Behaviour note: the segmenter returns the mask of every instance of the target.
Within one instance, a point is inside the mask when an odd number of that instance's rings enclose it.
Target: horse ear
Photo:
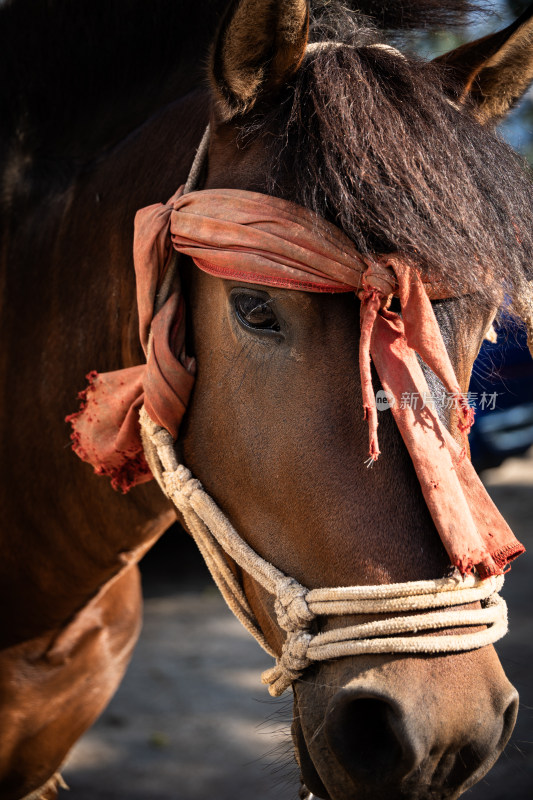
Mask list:
[[[533,80],[533,2],[516,21],[503,30],[462,46],[436,59],[450,68],[462,89],[460,103],[469,101],[473,106],[476,116],[482,124],[495,123],[504,117],[519,100],[526,91]]]
[[[215,93],[225,117],[228,118],[251,109],[261,95],[275,92],[295,73],[303,57],[307,42],[309,14],[309,4],[307,0],[234,0],[225,15],[211,54],[211,78]]]

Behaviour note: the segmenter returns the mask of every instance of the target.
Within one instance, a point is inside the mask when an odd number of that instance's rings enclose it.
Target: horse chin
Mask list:
[[[291,728],[291,732],[294,745],[296,758],[301,772],[301,778],[304,785],[313,795],[322,800],[330,800],[330,796],[319,775],[311,758],[297,712],[297,695],[295,691],[294,708],[294,716]]]

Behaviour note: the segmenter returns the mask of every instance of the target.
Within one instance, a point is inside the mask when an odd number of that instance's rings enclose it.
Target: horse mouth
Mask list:
[[[321,779],[310,755],[300,722],[299,723],[297,708],[297,696],[295,692],[294,701],[295,715],[291,726],[291,730],[297,761],[299,765],[301,773],[301,780],[306,789],[318,798],[322,800],[331,800],[330,796]],[[305,793],[302,794],[304,800],[307,800]]]

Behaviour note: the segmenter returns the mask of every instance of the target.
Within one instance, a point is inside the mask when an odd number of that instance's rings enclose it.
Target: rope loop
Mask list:
[[[308,628],[315,615],[309,608],[306,598],[308,590],[292,577],[286,576],[279,580],[276,588],[275,609],[278,623],[282,629],[288,632],[293,632]]]
[[[446,653],[473,650],[492,644],[505,635],[508,626],[505,601],[497,594],[503,584],[503,575],[482,579],[476,574],[421,581],[371,586],[329,587],[310,590],[265,560],[245,542],[222,511],[185,466],[178,464],[171,435],[151,420],[143,407],[140,416],[146,458],[162,489],[183,514],[185,523],[196,541],[217,584],[233,613],[269,654],[277,656],[266,639],[240,585],[227,562],[227,555],[272,595],[278,624],[287,634],[275,666],[262,674],[272,696],[280,696],[310,664],[342,657],[374,653]],[[315,632],[309,630],[315,617],[344,617],[358,614],[388,614],[388,618]],[[455,633],[437,636],[431,634],[450,627]],[[481,609],[459,608],[480,601]],[[479,629],[470,633],[472,626]]]

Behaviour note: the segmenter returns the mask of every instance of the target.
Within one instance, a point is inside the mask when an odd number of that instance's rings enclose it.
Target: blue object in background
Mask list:
[[[528,350],[526,332],[507,320],[505,326],[499,330],[497,343],[485,341],[475,362],[468,394],[476,411],[476,421],[469,436],[473,464],[478,471],[500,465],[506,457],[524,454],[533,444],[533,360]]]

